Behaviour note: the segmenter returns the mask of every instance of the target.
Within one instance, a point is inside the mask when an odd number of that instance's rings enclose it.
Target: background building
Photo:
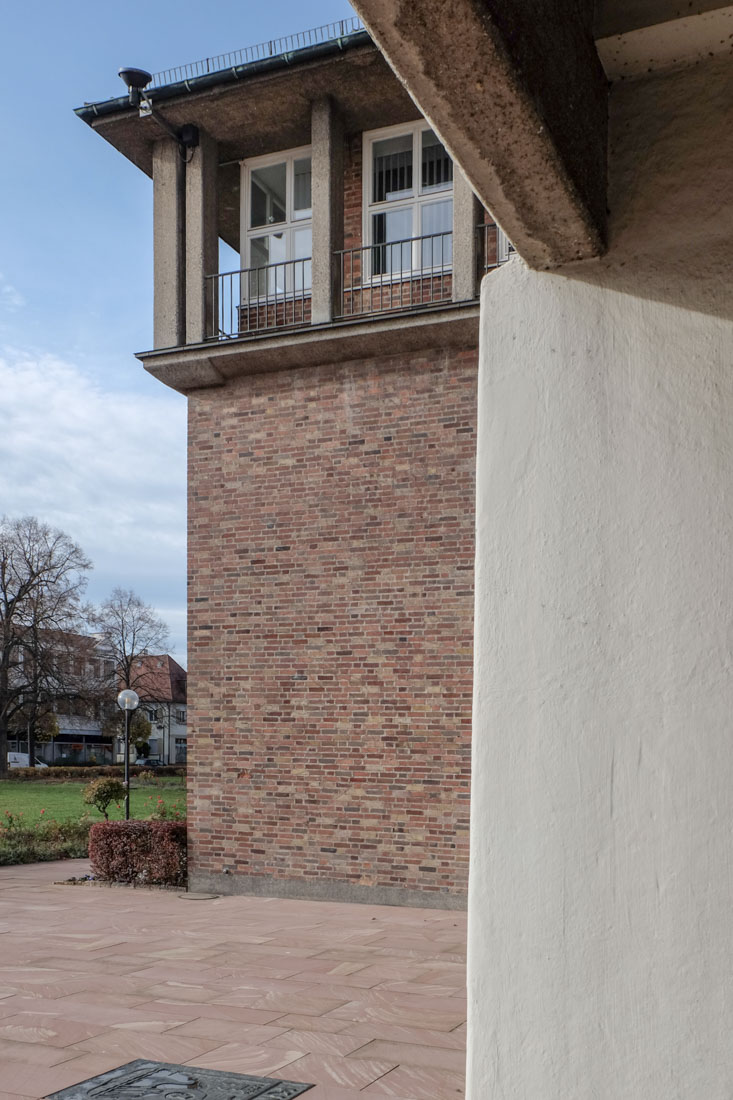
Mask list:
[[[134,689],[140,697],[140,708],[152,725],[148,745],[149,759],[165,764],[185,764],[187,760],[187,673],[169,654],[155,655],[146,654],[134,659],[132,670]],[[124,744],[118,744],[118,753],[124,753]]]

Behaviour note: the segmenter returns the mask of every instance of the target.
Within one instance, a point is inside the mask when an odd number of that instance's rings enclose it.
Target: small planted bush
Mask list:
[[[108,881],[144,885],[184,886],[186,882],[187,869],[186,822],[149,820],[101,822],[92,826],[89,836],[89,855],[93,874]]]
[[[108,820],[108,808],[111,803],[121,801],[125,796],[125,787],[122,781],[113,777],[100,777],[88,784],[83,793],[83,800],[85,804],[93,806]]]

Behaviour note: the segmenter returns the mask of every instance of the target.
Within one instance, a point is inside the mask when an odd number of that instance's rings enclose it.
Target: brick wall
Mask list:
[[[418,890],[429,897],[466,891],[470,739],[476,353],[467,351],[357,362],[241,378],[221,389],[197,391],[190,397],[189,548],[190,561],[189,736],[191,859],[194,883],[227,872],[254,880],[329,885]]]

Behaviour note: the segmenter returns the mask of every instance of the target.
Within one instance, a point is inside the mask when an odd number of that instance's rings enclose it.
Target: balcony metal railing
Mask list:
[[[478,263],[479,275],[484,274],[500,266],[508,260],[515,250],[506,235],[496,223],[490,222],[482,222],[476,228],[478,236]]]
[[[425,308],[452,300],[452,232],[446,232],[341,250],[332,256],[339,288],[334,313],[335,320]],[[211,324],[208,338],[222,340],[274,330],[303,327],[311,324],[312,259],[303,258],[206,277],[207,306]],[[477,225],[477,278],[506,262],[515,250],[498,225],[490,222]]]
[[[211,339],[226,339],[268,330],[296,327],[309,324],[311,317],[311,288],[312,262],[310,257],[206,277],[206,290],[208,310],[212,323]]]
[[[158,88],[212,73],[234,68],[271,58],[285,55],[323,43],[340,39],[364,30],[363,22],[357,17],[351,17],[311,29],[282,37],[159,72],[152,77],[151,88]]]
[[[372,314],[408,310],[450,300],[452,295],[452,231],[341,250],[335,254],[339,267],[340,294],[336,316],[341,319],[364,314]]]

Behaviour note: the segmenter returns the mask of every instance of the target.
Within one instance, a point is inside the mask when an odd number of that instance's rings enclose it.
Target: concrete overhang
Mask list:
[[[462,168],[478,196],[531,267],[550,268],[600,254],[605,249],[607,94],[609,81],[645,76],[651,71],[686,66],[733,48],[733,6],[720,0],[601,0],[594,6],[590,0],[456,0],[448,6],[436,0],[353,0],[353,4],[395,71]]]
[[[354,5],[378,45],[463,170],[478,195],[529,265],[544,269],[600,254],[605,248],[606,185],[607,82],[594,45],[592,33],[593,0],[461,0],[446,4],[436,0],[354,0]]]
[[[351,320],[287,331],[282,330],[228,340],[138,353],[137,357],[148,372],[168,386],[184,394],[203,388],[218,386],[245,375],[309,367],[376,357],[414,354],[429,349],[433,351],[477,347],[478,341],[479,303],[448,305],[441,309],[418,310],[385,316]]]
[[[239,160],[311,144],[311,102],[327,94],[335,101],[347,134],[418,119],[419,110],[364,31],[344,43],[327,43],[319,48],[211,74],[206,78],[155,89],[149,95],[155,107],[174,128],[190,122],[204,130],[219,144],[219,234],[234,249],[239,250]],[[76,114],[147,175],[152,177],[152,149],[165,134],[152,117],[141,118],[126,96],[77,108]]]

